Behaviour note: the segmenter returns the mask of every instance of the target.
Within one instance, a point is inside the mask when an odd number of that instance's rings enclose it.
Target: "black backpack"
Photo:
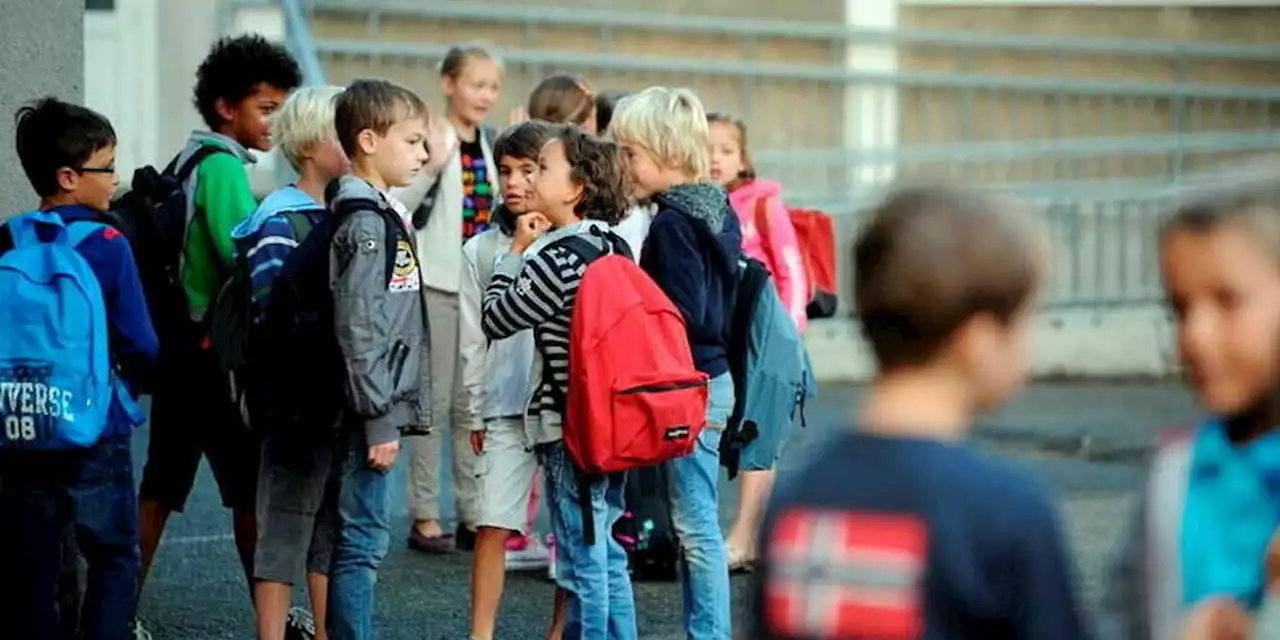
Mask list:
[[[161,341],[162,349],[171,348],[175,341],[196,340],[188,310],[188,302],[180,277],[180,265],[188,224],[191,218],[183,185],[203,160],[216,153],[232,153],[219,145],[201,145],[180,167],[176,157],[161,173],[151,166],[140,167],[133,175],[130,190],[115,200],[104,221],[119,229],[128,239],[138,268],[153,325]],[[151,386],[144,381],[143,387]]]
[[[671,514],[670,500],[671,490],[671,476],[668,463],[634,469],[626,474],[624,492],[625,511],[611,530],[614,537],[627,551],[629,568],[634,581],[672,582],[678,578],[678,561],[681,553]]]
[[[335,429],[322,430],[326,426],[336,427],[346,403],[345,365],[335,332],[334,300],[330,284],[330,250],[337,230],[348,216],[358,211],[381,210],[379,204],[370,200],[345,200],[311,228],[305,238],[291,253],[273,282],[261,323],[255,326],[249,336],[249,368],[253,373],[252,382],[246,385],[251,421],[257,429],[310,442],[323,442]],[[387,246],[395,247],[401,223],[386,213]],[[394,272],[396,251],[387,251],[386,277],[380,285],[386,287]]]

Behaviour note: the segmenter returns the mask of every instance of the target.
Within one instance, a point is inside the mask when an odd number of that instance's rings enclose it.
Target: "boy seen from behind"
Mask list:
[[[670,298],[685,319],[696,368],[710,377],[707,423],[692,454],[671,461],[671,518],[683,552],[684,618],[687,635],[696,640],[731,637],[731,596],[726,553],[718,518],[719,441],[734,405],[734,388],[727,361],[727,307],[735,282],[742,237],[739,223],[723,188],[710,180],[710,133],[702,103],[690,90],[653,87],[618,102],[609,131],[620,144],[634,199],[652,201],[657,207],[640,254],[640,265]]]
[[[1039,484],[1020,471],[969,448],[965,442],[977,412],[996,408],[1022,385],[1026,376],[1030,319],[1044,268],[1045,241],[1027,217],[1003,204],[974,194],[938,187],[901,190],[879,207],[853,249],[855,272],[854,297],[864,333],[880,369],[870,395],[861,403],[858,427],[833,437],[804,471],[777,491],[764,523],[754,638],[962,638],[1077,639],[1086,637],[1056,508]]]
[[[61,638],[62,634],[56,600],[65,526],[72,524],[89,570],[80,623],[85,637],[118,640],[135,637],[129,626],[136,609],[139,560],[131,446],[132,431],[144,418],[130,384],[154,365],[159,349],[129,243],[119,231],[101,222],[119,182],[115,169],[116,135],[108,119],[88,109],[49,97],[18,111],[15,137],[18,155],[27,177],[40,198],[39,210],[60,220],[71,243],[95,275],[105,309],[110,364],[117,375],[102,437],[89,448],[57,450],[27,450],[0,446],[0,584],[0,611],[6,633],[18,638]],[[33,422],[20,405],[44,406],[45,416],[63,392],[41,381],[26,363],[0,361],[0,381],[5,387],[22,386],[21,403],[0,409],[6,438],[13,439],[9,425]],[[0,255],[15,248],[15,219],[0,228]],[[55,227],[37,228],[40,233],[59,231]],[[0,327],[8,336],[17,327]],[[22,296],[20,292],[9,290],[5,296]],[[87,363],[91,354],[79,354]]]
[[[215,44],[198,69],[193,102],[209,129],[194,131],[176,161],[180,166],[204,146],[218,149],[202,160],[187,182],[188,224],[180,271],[188,309],[188,318],[154,318],[164,344],[161,383],[155,392],[148,455],[141,484],[139,512],[144,581],[171,512],[181,512],[193,486],[201,456],[207,456],[225,506],[232,510],[236,546],[246,578],[251,584],[255,528],[254,499],[260,446],[246,427],[232,395],[227,375],[222,372],[205,325],[206,314],[234,265],[233,229],[258,208],[244,166],[255,161],[249,150],[265,151],[271,149],[270,115],[280,107],[288,93],[302,83],[298,65],[283,47],[256,35],[223,38]]]
[[[421,99],[410,91],[386,80],[357,80],[339,95],[335,109],[335,124],[340,144],[352,162],[353,174],[340,179],[329,204],[332,215],[342,216],[331,247],[330,267],[337,341],[345,365],[347,405],[334,468],[339,484],[336,507],[341,520],[330,571],[328,631],[333,640],[365,640],[373,637],[373,595],[378,569],[389,545],[392,509],[389,473],[399,453],[401,432],[414,432],[431,407],[431,385],[426,373],[429,360],[427,321],[421,292],[421,276],[413,235],[402,206],[385,194],[390,188],[408,186],[429,157],[425,145],[428,111]]]
[[[300,439],[272,428],[270,417],[256,413],[251,391],[250,420],[263,439],[262,458],[257,478],[256,508],[257,534],[254,561],[254,596],[259,640],[284,640],[287,625],[323,640],[330,556],[332,551],[335,514],[321,508],[326,491],[335,490],[330,475],[332,449],[325,438]],[[248,273],[250,300],[250,330],[261,325],[274,280],[299,244],[326,217],[325,188],[348,171],[349,163],[337,139],[334,124],[334,101],[343,89],[332,86],[310,86],[294,92],[274,117],[273,134],[284,156],[300,177],[297,182],[269,194],[255,213],[237,226],[232,234],[238,248],[239,268]],[[306,581],[315,620],[301,610],[290,611],[294,585]],[[324,432],[330,425],[309,425],[316,431]],[[254,384],[251,371],[246,383]]]

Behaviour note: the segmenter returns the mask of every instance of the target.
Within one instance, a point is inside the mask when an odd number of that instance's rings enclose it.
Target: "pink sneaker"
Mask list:
[[[534,535],[517,538],[523,543],[517,548],[507,547],[505,558],[505,566],[508,571],[528,571],[539,570],[549,566],[550,553],[547,547]]]

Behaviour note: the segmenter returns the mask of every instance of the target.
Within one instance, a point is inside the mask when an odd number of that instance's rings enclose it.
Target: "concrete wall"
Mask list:
[[[12,118],[18,106],[45,95],[54,95],[65,100],[78,102],[82,99],[83,81],[83,0],[4,0],[4,19],[0,21],[0,96],[0,217],[30,209],[36,204],[36,196],[30,187],[18,162],[14,148]]]

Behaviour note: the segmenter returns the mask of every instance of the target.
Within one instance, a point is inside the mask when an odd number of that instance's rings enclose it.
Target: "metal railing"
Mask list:
[[[522,101],[538,80],[558,70],[584,74],[598,90],[663,84],[694,87],[709,108],[729,110],[752,124],[752,155],[760,173],[785,184],[789,201],[836,212],[843,241],[852,238],[866,208],[891,179],[932,177],[996,186],[1025,196],[1043,207],[1056,250],[1049,305],[1087,307],[1151,303],[1160,298],[1155,241],[1158,218],[1176,188],[1225,164],[1267,156],[1280,147],[1280,91],[1273,84],[1280,45],[1188,44],[1113,38],[1032,36],[950,30],[873,30],[848,28],[842,22],[809,22],[647,14],[511,4],[393,0],[281,0],[288,13],[290,41],[311,78],[313,62],[330,81],[341,84],[360,76],[387,76],[422,92],[432,104],[439,104],[437,65],[452,42],[488,40],[500,45],[507,72],[499,114]],[[853,45],[892,47],[899,63],[893,72],[847,66],[847,49]],[[844,132],[865,123],[884,122],[891,135],[875,143],[853,143]]]

